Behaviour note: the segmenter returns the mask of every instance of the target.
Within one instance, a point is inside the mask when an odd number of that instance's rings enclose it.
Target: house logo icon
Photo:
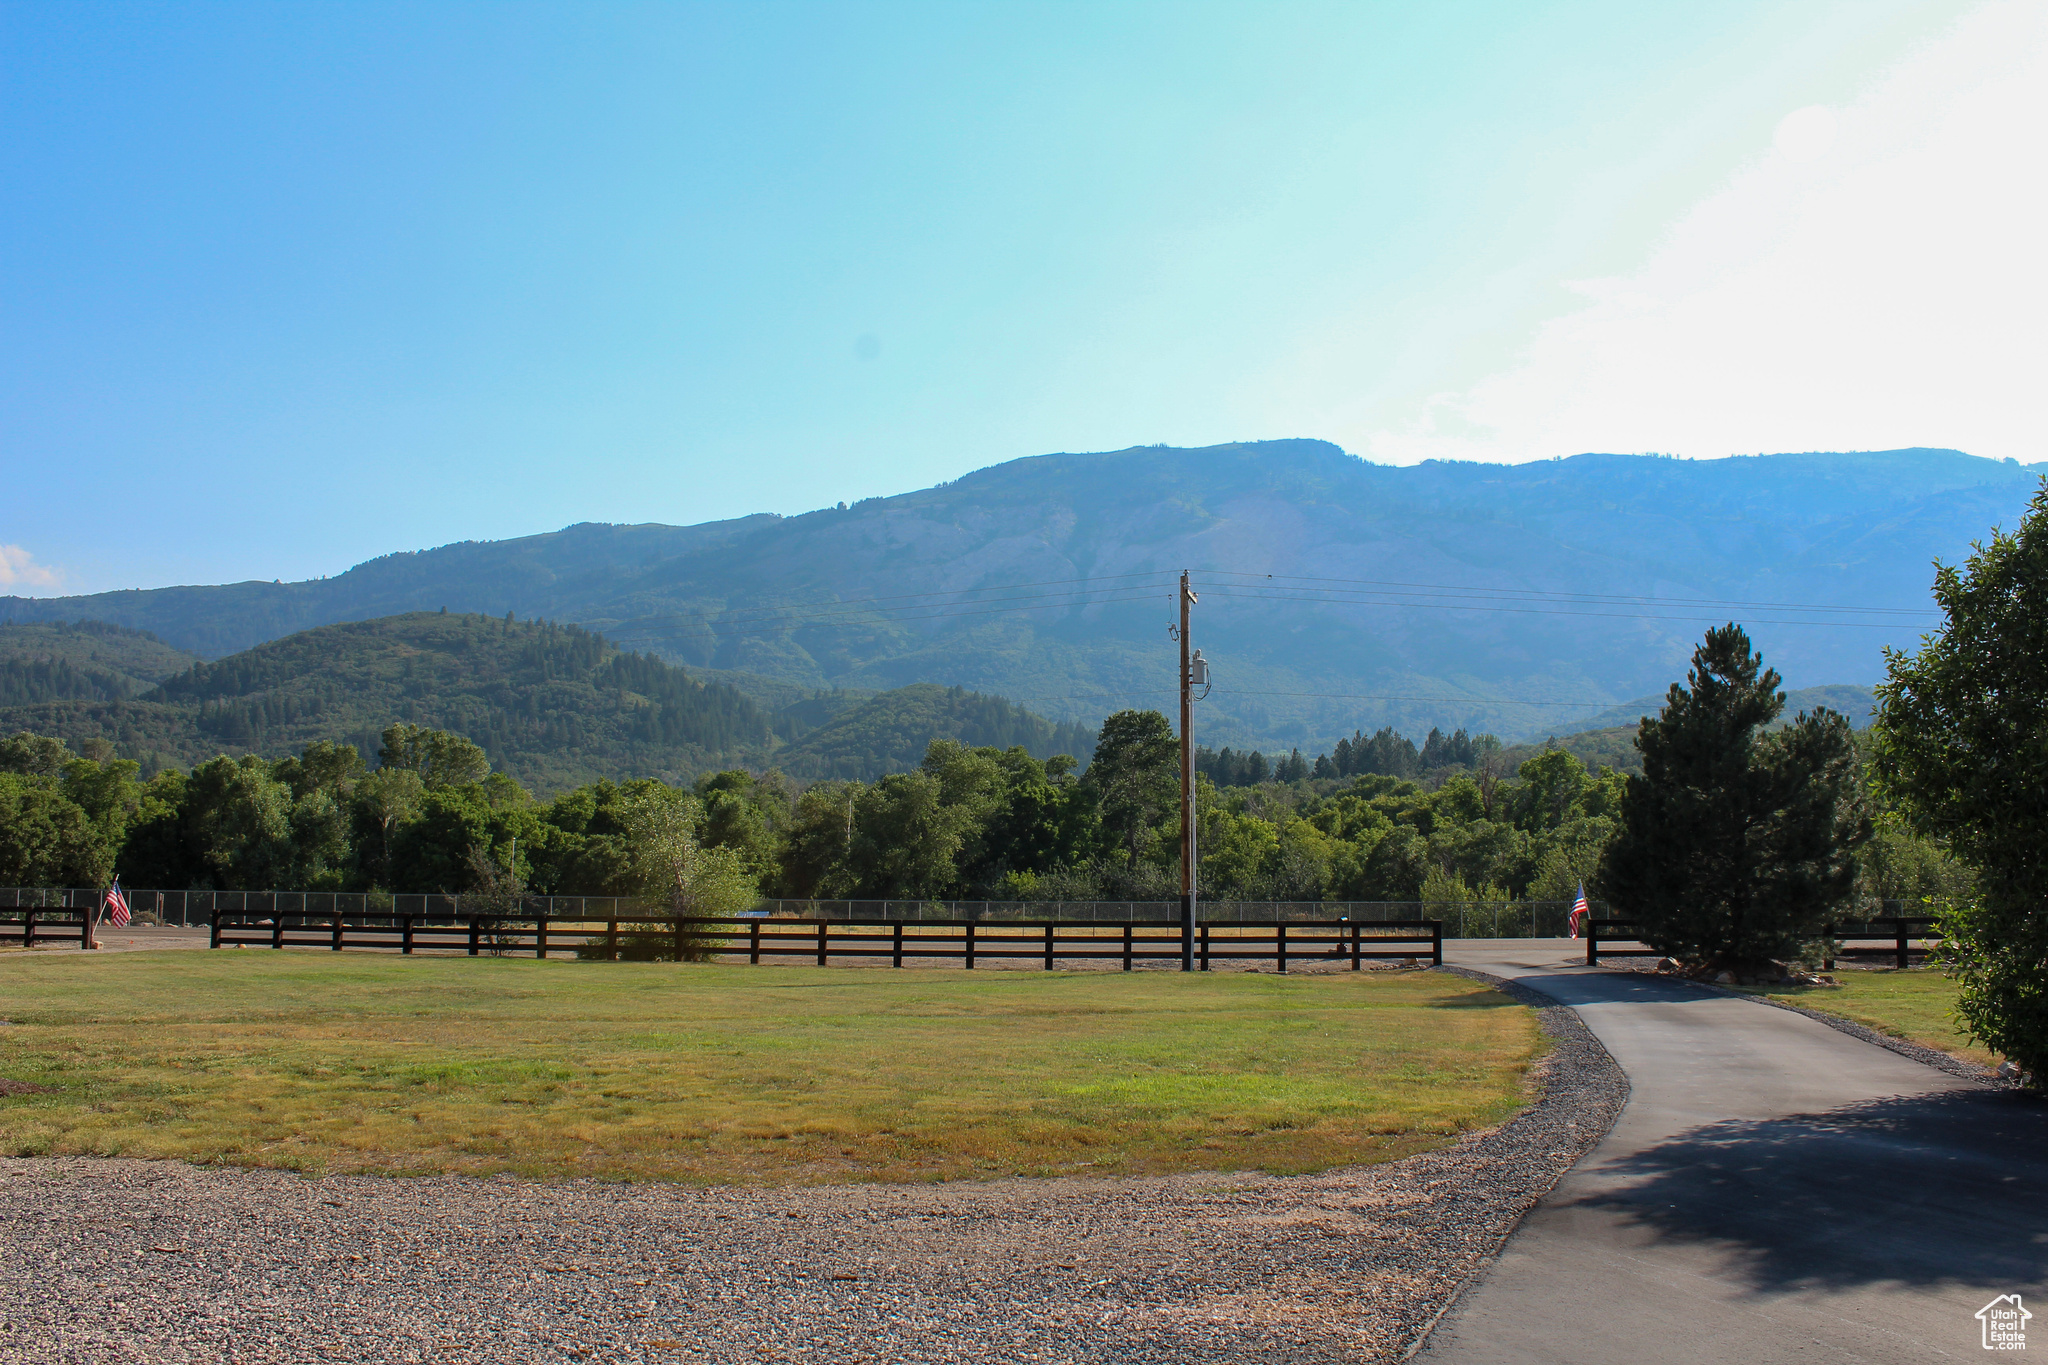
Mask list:
[[[2025,1325],[2033,1315],[2023,1307],[2020,1294],[2007,1294],[1994,1299],[1974,1315],[1982,1325],[1982,1345],[1984,1349],[1998,1351],[2026,1351]]]

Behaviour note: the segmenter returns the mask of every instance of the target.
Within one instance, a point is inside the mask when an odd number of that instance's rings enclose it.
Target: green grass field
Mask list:
[[[1840,987],[1799,987],[1763,989],[1755,993],[1848,1018],[1877,1030],[1989,1066],[1995,1066],[2000,1058],[1960,1033],[1951,1013],[1957,993],[1956,984],[1936,969],[1921,967],[1905,970],[1844,970],[1835,974]]]
[[[1296,1172],[1403,1156],[1504,1118],[1524,1101],[1523,1073],[1542,1045],[1531,1012],[1469,980],[1424,972],[1321,975],[904,971],[274,953],[182,952],[0,956],[0,1076],[51,1090],[0,1098],[0,1153],[125,1155],[332,1172],[433,1172],[729,1182],[814,1182],[1245,1169]]]

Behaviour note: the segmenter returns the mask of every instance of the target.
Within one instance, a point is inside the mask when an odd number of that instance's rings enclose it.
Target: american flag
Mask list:
[[[116,927],[127,927],[131,921],[130,909],[116,879],[105,895],[103,906],[110,923]]]
[[[1583,920],[1590,912],[1583,885],[1580,882],[1570,915],[1570,938],[1577,939],[1580,935],[1580,927]]]

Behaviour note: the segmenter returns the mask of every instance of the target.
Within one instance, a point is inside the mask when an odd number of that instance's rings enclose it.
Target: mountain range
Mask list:
[[[386,555],[326,580],[133,590],[66,598],[0,598],[0,622],[107,622],[153,633],[165,645],[210,660],[317,626],[439,610],[575,624],[739,693],[767,715],[834,690],[860,697],[922,683],[1010,699],[1054,720],[1090,725],[1112,709],[1173,704],[1177,572],[1193,574],[1193,640],[1213,663],[1215,686],[1198,711],[1198,742],[1313,751],[1356,729],[1460,727],[1521,739],[1621,723],[1683,672],[1692,644],[1715,622],[1741,620],[1791,687],[1872,683],[1882,676],[1881,645],[1909,646],[1936,621],[1927,592],[1935,559],[1957,560],[1995,525],[2015,522],[2047,469],[1935,449],[1771,455],[1702,461],[1598,453],[1514,466],[1437,463],[1377,467],[1318,440],[1039,456],[991,466],[937,487],[789,517],[764,514],[691,526],[580,524],[542,535]]]

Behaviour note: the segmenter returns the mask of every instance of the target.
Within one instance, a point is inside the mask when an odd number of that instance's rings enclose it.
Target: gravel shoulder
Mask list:
[[[1621,1071],[1571,1010],[1513,985],[1502,987],[1537,1009],[1554,1046],[1531,1079],[1541,1098],[1509,1123],[1403,1161],[1297,1177],[1232,1174],[759,1190],[496,1180],[329,1178],[122,1160],[0,1160],[0,1280],[12,1287],[0,1314],[0,1358],[27,1363],[129,1360],[272,1362],[748,1361],[1355,1362],[1399,1360],[1501,1245],[1517,1221],[1611,1126],[1629,1092]]]

